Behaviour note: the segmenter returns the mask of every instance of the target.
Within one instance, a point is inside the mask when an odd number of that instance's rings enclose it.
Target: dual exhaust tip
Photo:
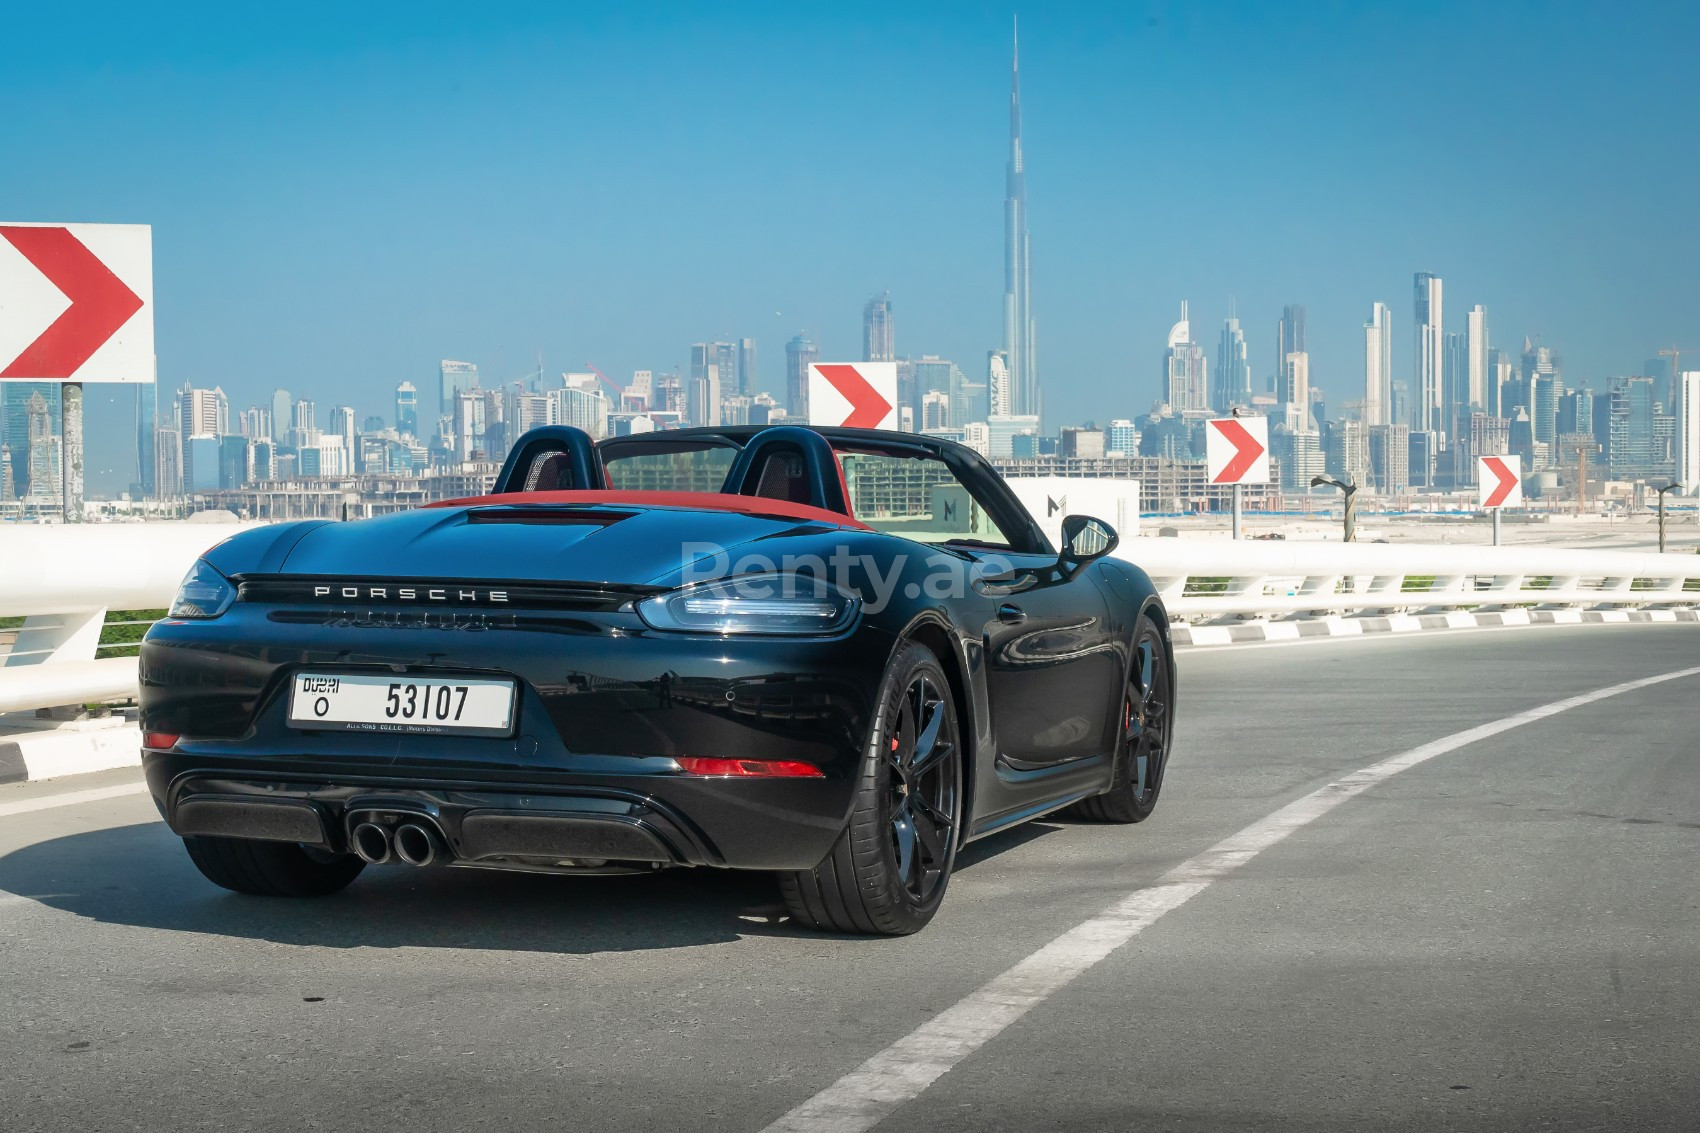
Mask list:
[[[414,866],[427,866],[447,857],[442,837],[433,826],[417,822],[401,824],[392,833],[388,828],[373,822],[363,822],[354,827],[350,837],[350,844],[356,855],[369,864],[382,864],[395,860]]]

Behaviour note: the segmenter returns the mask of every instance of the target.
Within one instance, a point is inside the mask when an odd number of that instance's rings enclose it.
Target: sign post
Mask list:
[[[1233,539],[1242,539],[1242,485],[1247,484],[1267,484],[1270,478],[1267,419],[1259,415],[1207,420],[1206,430],[1207,480],[1213,484],[1232,485],[1232,511],[1231,530]]]
[[[151,383],[154,379],[154,335],[152,305],[151,227],[143,225],[0,223],[0,381],[61,383],[61,493],[64,522],[82,522],[84,481],[83,382]]]
[[[1492,538],[1494,547],[1501,544],[1501,508],[1520,505],[1523,498],[1519,456],[1511,455],[1477,457],[1477,483],[1482,507],[1490,512],[1492,519]]]

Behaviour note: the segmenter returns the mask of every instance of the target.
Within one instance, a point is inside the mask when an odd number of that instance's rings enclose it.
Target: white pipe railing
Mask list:
[[[0,524],[0,617],[24,619],[9,646],[0,646],[0,713],[127,699],[138,694],[135,657],[99,657],[101,633],[109,610],[149,610],[167,607],[183,577],[198,556],[250,524],[167,522],[139,524],[36,525]]]
[[[1581,550],[1532,545],[1510,547],[1241,541],[1207,538],[1128,538],[1115,553],[1149,572],[1173,617],[1192,623],[1522,607],[1614,609],[1700,607],[1700,555]],[[123,699],[137,694],[135,658],[96,658],[107,611],[164,608],[195,558],[248,524],[151,523],[130,525],[34,526],[0,524],[0,617],[24,617],[8,652],[0,653],[0,712]]]
[[[1125,540],[1114,554],[1142,567],[1151,576],[1173,617],[1191,621],[1480,609],[1489,611],[1514,607],[1624,609],[1700,606],[1700,555],[1587,550],[1531,545],[1504,547],[1480,546],[1239,541],[1156,537]]]

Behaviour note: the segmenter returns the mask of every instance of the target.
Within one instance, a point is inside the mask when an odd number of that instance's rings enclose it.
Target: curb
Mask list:
[[[34,781],[140,765],[141,736],[137,725],[128,724],[95,730],[52,730],[37,732],[14,732],[0,736],[0,783]]]
[[[1553,624],[1652,623],[1700,622],[1700,610],[1550,610],[1518,610],[1480,613],[1452,612],[1439,614],[1333,617],[1292,621],[1252,622],[1236,625],[1179,625],[1172,627],[1172,639],[1176,645],[1206,646],[1325,637],[1354,636],[1383,633],[1404,633],[1428,630]]]

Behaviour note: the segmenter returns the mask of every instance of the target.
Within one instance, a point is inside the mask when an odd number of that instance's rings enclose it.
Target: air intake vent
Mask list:
[[[607,527],[631,517],[632,512],[541,505],[535,506],[516,505],[501,507],[479,507],[470,509],[466,515],[466,522],[476,524],[539,524]]]

